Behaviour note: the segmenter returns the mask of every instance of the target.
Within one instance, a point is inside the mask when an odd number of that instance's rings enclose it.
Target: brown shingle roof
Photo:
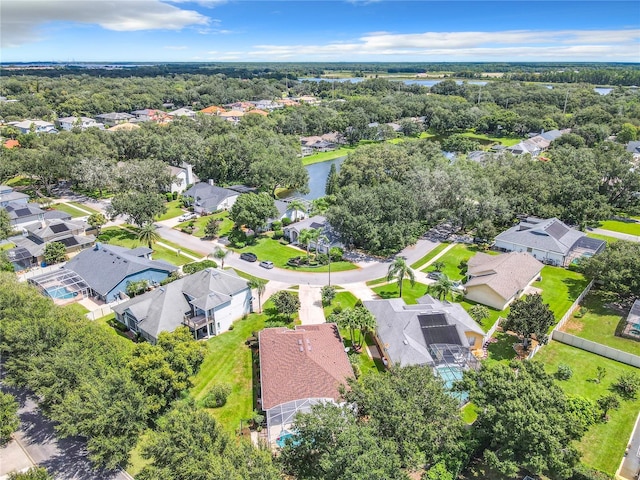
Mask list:
[[[346,382],[347,378],[354,374],[343,345],[337,326],[331,322],[325,324],[298,326],[293,330],[284,327],[263,329],[259,334],[262,408],[267,410],[283,403],[299,399],[312,398],[339,398],[338,386]]]
[[[478,253],[468,261],[467,275],[473,277],[465,284],[466,288],[484,284],[488,286],[505,299],[509,299],[528,284],[543,269],[543,264],[526,252],[512,252],[495,256],[482,253]]]

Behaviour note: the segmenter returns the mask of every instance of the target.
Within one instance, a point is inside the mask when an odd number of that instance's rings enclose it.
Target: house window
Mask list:
[[[220,330],[221,326],[220,327],[220,322],[217,322],[217,329]]]
[[[528,247],[527,249],[527,253],[532,253],[532,248]]]
[[[470,347],[473,347],[475,345],[476,339],[475,337],[467,337],[468,342]]]

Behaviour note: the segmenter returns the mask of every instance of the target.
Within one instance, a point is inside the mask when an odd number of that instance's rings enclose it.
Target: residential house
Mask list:
[[[234,270],[226,271],[210,268],[181,278],[118,305],[113,308],[116,315],[115,319],[154,344],[160,332],[171,332],[182,325],[188,326],[197,338],[206,338],[226,332],[234,321],[251,312],[252,294],[247,281],[236,274]]]
[[[195,118],[196,116],[196,112],[192,110],[192,109],[188,107],[183,107],[185,108],[180,108],[176,110],[167,113],[171,117],[180,117]]]
[[[631,308],[626,319],[626,322],[622,328],[621,336],[631,338],[635,340],[640,340],[640,299],[636,299]]]
[[[281,105],[283,107],[289,107],[300,106],[300,102],[297,101],[289,98],[284,98],[282,99],[277,101],[277,104]]]
[[[226,110],[222,107],[213,105],[200,110],[200,113],[207,115],[219,115],[224,112]]]
[[[640,141],[631,141],[626,144],[626,151],[632,153],[634,160],[640,160]]]
[[[284,440],[294,434],[293,423],[297,413],[310,411],[312,405],[325,402],[340,403],[340,385],[346,385],[347,379],[354,375],[337,325],[331,322],[325,324],[297,326],[293,329],[282,327],[264,329],[259,332],[260,390],[258,402],[266,413],[268,441],[272,445],[284,446]]]
[[[28,224],[42,222],[45,218],[45,211],[41,209],[38,204],[34,203],[9,202],[4,208],[9,215],[11,225],[17,227]]]
[[[301,230],[310,229],[321,229],[320,239],[324,237],[328,241],[311,242],[310,247],[315,249],[320,253],[328,253],[330,248],[339,247],[344,247],[339,238],[328,223],[326,217],[318,215],[291,224],[283,228],[283,236],[293,244],[299,244],[299,238]]]
[[[61,129],[66,131],[70,131],[75,128],[78,128],[82,130],[85,130],[89,128],[95,128],[104,129],[104,124],[100,123],[97,123],[94,119],[86,117],[78,117],[73,116],[69,117],[65,117],[57,119],[58,124]]]
[[[55,242],[60,242],[65,246],[67,254],[71,254],[90,247],[95,243],[95,236],[86,234],[86,223],[78,220],[72,220],[53,219],[27,225],[24,228],[27,235],[21,238],[14,237],[12,240],[15,244],[17,249],[25,248],[31,256],[30,265],[34,265],[44,261],[44,252],[47,244]]]
[[[571,131],[570,129],[559,130],[555,129],[547,132],[543,132],[506,149],[515,155],[529,154],[532,156],[537,156],[544,151],[548,149],[552,141]]]
[[[25,120],[18,122],[9,122],[9,125],[13,126],[18,129],[21,133],[26,134],[31,132],[38,133],[59,133],[56,129],[54,124],[50,122],[39,120]]]
[[[140,125],[138,125],[134,123],[126,122],[128,123],[121,123],[107,129],[107,131],[112,132],[129,132],[140,129]]]
[[[262,100],[256,101],[251,102],[254,106],[255,109],[271,111],[275,109],[281,108],[284,106],[281,104],[273,101],[271,100],[266,99]]]
[[[504,310],[507,306],[526,292],[533,282],[540,278],[540,274],[544,265],[526,252],[511,252],[499,255],[490,255],[483,253],[478,253],[468,261],[467,281],[464,285],[466,299],[491,307],[497,310]]]
[[[227,210],[231,208],[240,194],[235,191],[213,185],[210,183],[198,182],[182,194],[185,196],[193,198],[193,202],[194,212],[201,214],[211,213],[222,210]]]
[[[237,124],[243,116],[244,116],[245,112],[241,110],[232,110],[228,111],[222,112],[218,115],[222,118],[235,124]]]
[[[225,107],[231,110],[239,111],[242,112],[246,112],[251,109],[255,108],[253,103],[249,102],[233,102],[235,103],[226,104]]]
[[[128,282],[145,281],[150,285],[158,284],[179,268],[163,261],[155,261],[151,259],[152,250],[145,247],[140,247],[133,249],[112,245],[97,243],[93,248],[84,250],[76,255],[60,269],[33,278],[30,282],[40,287],[43,293],[55,299],[61,300],[86,297],[93,297],[101,301],[109,303],[122,298],[126,298],[126,290]]]
[[[297,209],[292,209],[289,202],[287,202],[280,200],[275,200],[275,205],[278,212],[278,216],[267,221],[267,229],[271,229],[272,225],[274,221],[283,221],[286,217],[292,222],[300,221],[308,217],[307,212]]]
[[[10,203],[14,203],[26,205],[29,199],[29,195],[16,191],[12,187],[5,185],[0,185],[0,207],[6,207]]]
[[[181,193],[185,191],[189,185],[193,185],[199,181],[198,177],[193,173],[193,166],[185,162],[180,167],[168,166],[170,174],[175,179],[170,188],[170,192],[174,192]]]
[[[20,144],[18,140],[12,139],[8,139],[3,143],[3,147],[7,149],[12,149],[18,147],[20,147]]]
[[[313,96],[308,95],[304,95],[297,98],[297,102],[304,103],[310,105],[318,105],[322,102],[319,99]]]
[[[388,365],[424,365],[436,369],[447,366],[456,366],[463,370],[476,365],[475,356],[482,356],[483,343],[487,340],[484,330],[474,321],[460,304],[437,300],[429,295],[425,295],[417,300],[417,305],[407,305],[402,298],[379,300],[366,300],[362,303],[373,315],[376,320],[375,340]]]
[[[571,228],[556,218],[544,219],[533,217],[528,217],[517,225],[499,234],[495,239],[494,247],[499,250],[507,252],[526,252],[544,263],[561,266],[566,266],[580,256],[593,255],[605,248],[606,242],[587,237],[585,233]]]
[[[336,146],[335,144],[331,142],[326,140],[321,136],[309,136],[307,137],[301,137],[301,143],[303,150],[309,150],[313,152],[323,152],[335,150]]]
[[[251,109],[244,113],[247,115],[252,114],[256,114],[264,117],[267,116],[268,116],[268,112],[260,109]]]
[[[161,110],[151,109],[144,109],[140,110],[132,111],[131,113],[135,118],[131,121],[143,122],[166,123],[170,120],[170,116],[165,112]]]
[[[128,123],[132,119],[136,117],[128,113],[120,112],[113,112],[97,115],[95,118],[97,121],[109,127],[115,126],[119,124]]]

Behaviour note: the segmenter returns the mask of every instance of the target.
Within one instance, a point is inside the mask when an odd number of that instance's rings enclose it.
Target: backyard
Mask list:
[[[616,331],[622,327],[626,319],[626,314],[603,305],[602,300],[597,297],[595,293],[591,293],[583,300],[580,311],[584,314],[579,318],[575,317],[580,314],[578,310],[573,316],[564,326],[562,330],[568,333],[614,348],[636,355],[640,355],[640,342],[615,335]]]
[[[98,237],[99,241],[128,248],[134,248],[146,245],[139,241],[136,234],[132,229],[136,227],[127,227],[127,229],[116,227],[109,227],[102,229],[101,233]],[[174,265],[180,266],[195,261],[190,258],[155,243],[153,247],[152,259],[157,260],[163,260]],[[182,253],[191,255],[197,258],[201,258],[202,256],[185,248],[163,239],[161,243],[165,244],[174,248],[179,249]]]
[[[580,396],[593,400],[609,393],[611,385],[622,373],[629,372],[637,373],[638,369],[555,341],[542,348],[534,359],[544,363],[546,372],[555,374],[560,363],[568,364],[573,371],[573,375],[569,380],[558,382],[566,393]],[[621,409],[609,412],[610,420],[606,423],[599,423],[591,427],[578,446],[583,455],[582,460],[588,465],[613,475],[621,461],[640,408],[640,399],[621,401]],[[606,375],[600,384],[594,381],[597,365],[606,368]]]
[[[534,282],[533,286],[542,290],[541,294],[543,301],[549,305],[554,314],[556,320],[560,320],[589,283],[582,274],[559,267],[544,266],[541,273],[542,280],[539,282]]]

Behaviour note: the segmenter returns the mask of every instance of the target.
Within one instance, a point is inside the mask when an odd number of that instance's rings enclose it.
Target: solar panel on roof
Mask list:
[[[422,328],[422,332],[427,346],[434,344],[447,344],[462,345],[456,326],[452,325],[446,325],[442,326],[437,326]]]
[[[55,233],[61,233],[69,230],[69,228],[64,224],[56,224],[50,226],[51,231]]]
[[[75,237],[69,237],[58,240],[56,240],[68,247],[74,246],[79,244]]]
[[[19,217],[26,216],[30,214],[31,213],[30,209],[26,208],[23,208],[15,210],[15,214]]]
[[[569,230],[570,229],[559,222],[553,222],[546,230],[548,233],[556,239],[559,239],[563,237]]]
[[[418,320],[421,328],[427,328],[437,326],[441,326],[448,325],[445,313],[432,313],[430,314],[418,314]]]

